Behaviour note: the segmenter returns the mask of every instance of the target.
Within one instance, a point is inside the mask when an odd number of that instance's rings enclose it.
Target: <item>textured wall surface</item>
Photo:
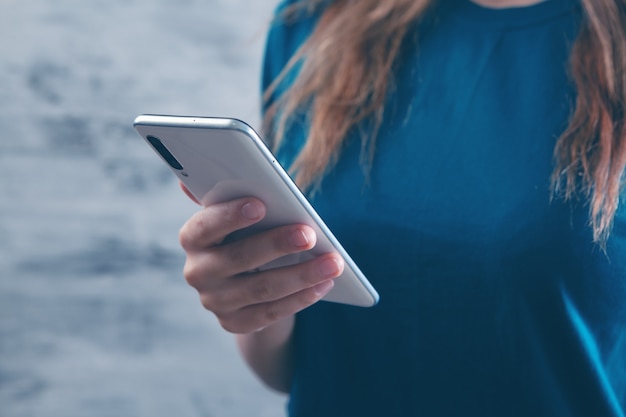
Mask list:
[[[258,84],[261,49],[274,0],[123,0],[1,0],[0,11],[0,416],[120,417],[127,416],[284,416],[285,398],[265,390],[239,359],[232,337],[221,330],[212,316],[201,308],[196,293],[185,284],[181,271],[184,259],[177,240],[178,229],[196,207],[179,192],[173,176],[132,130],[132,121],[139,113],[234,116],[258,125]]]

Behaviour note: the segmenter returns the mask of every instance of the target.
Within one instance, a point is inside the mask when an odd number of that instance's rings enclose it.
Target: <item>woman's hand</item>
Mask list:
[[[231,242],[223,243],[225,238],[231,233],[256,223],[264,217],[266,210],[260,199],[244,198],[209,206],[192,216],[180,230],[180,242],[187,255],[184,273],[187,282],[198,291],[203,306],[216,315],[223,328],[230,332],[243,334],[257,331],[288,317],[318,301],[333,288],[333,279],[339,276],[343,270],[343,261],[337,253],[330,253],[300,264],[257,272],[258,267],[285,255],[308,250],[315,246],[316,238],[313,229],[305,225],[291,225],[279,227]]]

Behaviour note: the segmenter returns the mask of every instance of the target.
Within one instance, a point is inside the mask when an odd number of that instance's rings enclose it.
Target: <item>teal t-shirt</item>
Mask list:
[[[298,314],[295,335],[295,371],[289,406],[290,416],[624,416],[626,405],[626,213],[620,205],[606,253],[592,243],[586,204],[549,200],[554,143],[566,126],[576,95],[567,73],[570,49],[580,26],[581,10],[576,0],[549,0],[533,6],[500,10],[484,8],[465,0],[442,0],[427,22],[408,37],[398,62],[393,92],[389,96],[368,181],[359,162],[360,138],[350,137],[336,168],[327,176],[312,203],[379,292],[381,302],[370,310],[322,302]],[[267,87],[315,26],[317,15],[273,26],[268,39],[263,81]],[[288,165],[303,143],[306,133],[299,124],[291,131],[278,156]]]

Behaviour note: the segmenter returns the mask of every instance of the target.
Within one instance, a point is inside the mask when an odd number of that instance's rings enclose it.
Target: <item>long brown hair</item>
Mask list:
[[[296,113],[306,107],[309,127],[307,141],[291,168],[299,185],[304,188],[315,188],[336,162],[348,131],[366,119],[373,120],[372,129],[362,136],[364,163],[371,163],[374,154],[376,133],[382,118],[385,100],[392,78],[393,64],[410,25],[419,21],[437,0],[334,0],[306,0],[285,11],[287,17],[325,7],[315,30],[288,63],[282,73],[266,91],[266,100],[273,96],[286,74],[297,65],[301,65],[297,77],[287,92],[269,106],[265,115],[265,126],[271,129],[275,147],[279,146]],[[626,103],[626,0],[581,0],[583,14],[580,32],[572,48],[570,71],[577,88],[576,104],[567,128],[557,141],[554,152],[555,166],[551,181],[554,194],[567,200],[582,197],[588,202],[594,241],[604,243],[608,237],[619,200],[622,174],[626,165],[626,128],[624,107]]]

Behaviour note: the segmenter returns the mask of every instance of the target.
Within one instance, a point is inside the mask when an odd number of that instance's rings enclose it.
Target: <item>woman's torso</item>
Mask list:
[[[570,47],[576,35],[580,17],[578,9],[567,0],[553,0],[523,9],[494,11],[454,0],[421,31],[419,45],[408,40],[399,62],[395,83],[376,142],[376,155],[366,181],[359,160],[362,145],[356,135],[349,140],[339,163],[326,178],[312,203],[379,292],[381,303],[370,310],[322,302],[298,315],[296,331],[296,366],[290,409],[293,416],[374,415],[534,415],[623,415],[626,399],[626,265],[624,234],[626,213],[620,212],[606,254],[591,242],[586,206],[549,200],[553,145],[566,125],[575,94],[566,72]],[[314,17],[300,24],[276,27],[270,36],[265,81],[272,79],[314,25]],[[286,162],[292,159],[305,134],[295,129],[279,155]]]

